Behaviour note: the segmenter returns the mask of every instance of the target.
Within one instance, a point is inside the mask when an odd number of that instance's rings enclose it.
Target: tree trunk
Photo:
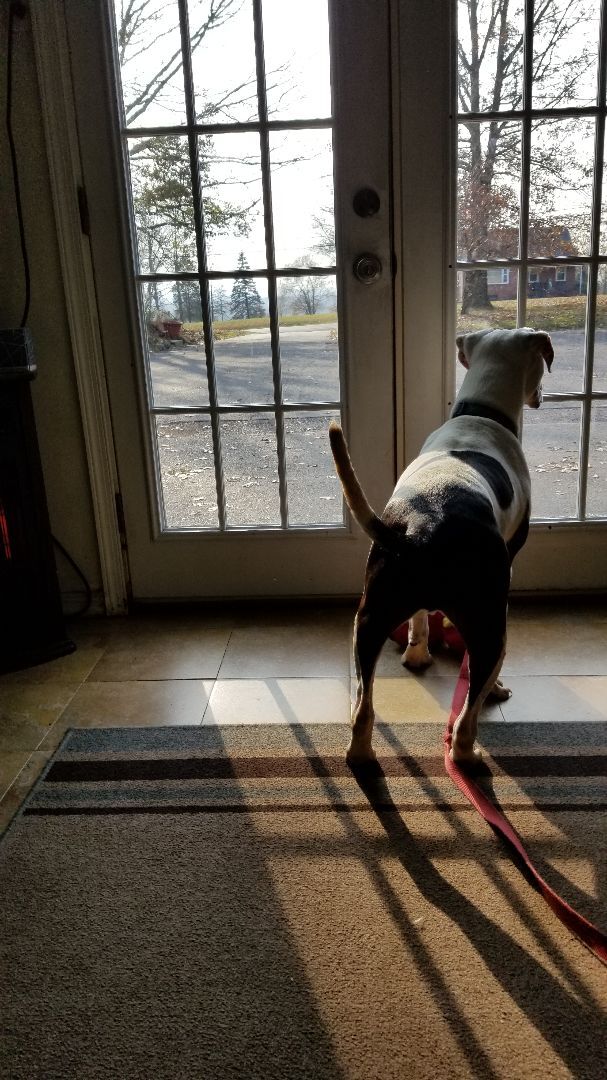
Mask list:
[[[462,296],[461,310],[461,314],[467,314],[476,310],[492,310],[492,305],[488,295],[487,278],[487,272],[483,270],[473,270],[465,272]]]

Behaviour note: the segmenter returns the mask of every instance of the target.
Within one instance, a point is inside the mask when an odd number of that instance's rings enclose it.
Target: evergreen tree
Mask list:
[[[236,319],[248,319],[265,315],[263,301],[258,292],[254,279],[242,277],[235,280],[231,293],[230,305],[232,317]],[[242,251],[238,260],[238,270],[249,270],[249,265]]]

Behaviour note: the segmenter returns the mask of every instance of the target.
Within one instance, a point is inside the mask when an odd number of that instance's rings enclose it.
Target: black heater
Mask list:
[[[0,672],[6,672],[44,662],[74,651],[75,645],[67,636],[63,616],[33,410],[30,383],[36,372],[30,335],[26,329],[0,331]]]

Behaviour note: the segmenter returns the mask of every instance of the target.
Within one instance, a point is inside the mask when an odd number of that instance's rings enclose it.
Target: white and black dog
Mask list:
[[[485,698],[492,692],[502,699],[510,695],[497,679],[505,653],[507,604],[512,560],[527,538],[530,509],[530,478],[520,441],[523,404],[536,408],[541,405],[544,363],[549,371],[555,354],[548,333],[523,328],[515,330],[484,330],[457,338],[458,359],[468,369],[449,420],[427,438],[418,457],[404,470],[381,517],[370,508],[353,469],[341,427],[332,422],[329,432],[337,472],[352,514],[373,542],[368,559],[364,590],[354,625],[354,648],[358,687],[352,719],[352,735],[347,757],[353,767],[373,760],[372,737],[374,716],[372,699],[374,672],[379,653],[390,632],[409,619],[409,643],[402,662],[417,669],[429,663],[427,611],[441,610],[459,630],[468,649],[470,682],[467,700],[454,725],[451,755],[454,761],[472,762],[480,755],[474,747],[478,717]]]

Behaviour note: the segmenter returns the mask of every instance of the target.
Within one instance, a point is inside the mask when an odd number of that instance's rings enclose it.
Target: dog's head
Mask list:
[[[545,365],[549,373],[554,359],[554,351],[550,337],[546,331],[537,331],[527,326],[513,330],[484,330],[457,337],[458,359],[466,369],[487,363],[490,356],[492,361],[508,365],[510,370],[519,369],[522,381],[524,402],[532,408],[539,408],[542,401],[542,383]]]

